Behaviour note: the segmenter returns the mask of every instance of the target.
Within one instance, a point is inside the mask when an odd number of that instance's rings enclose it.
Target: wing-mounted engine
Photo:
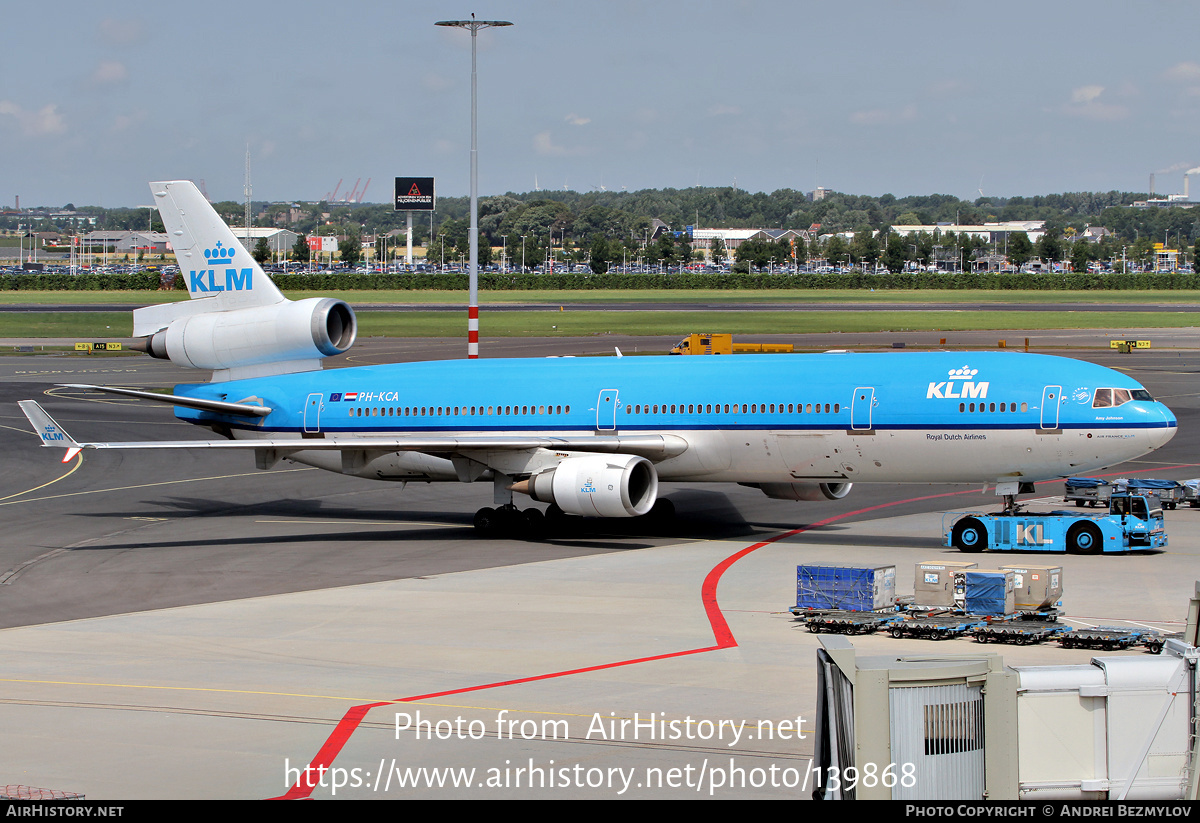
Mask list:
[[[258,367],[268,364],[281,364],[280,368],[270,369],[271,373],[319,368],[319,359],[343,353],[351,348],[356,338],[356,319],[352,308],[343,301],[330,298],[310,298],[305,300],[248,308],[195,314],[173,320],[167,327],[135,343],[135,347],[157,358],[163,358],[187,367],[218,370],[238,370],[238,378],[266,373]]]
[[[853,483],[828,483],[803,482],[799,483],[761,483],[744,485],[755,485],[770,498],[813,502],[825,500],[838,500],[847,496],[851,489]]]
[[[568,514],[597,517],[631,517],[648,514],[657,499],[658,482],[657,473],[652,463],[645,458],[631,455],[582,455],[565,458],[554,468],[540,473],[513,486],[513,490],[528,494],[535,500],[556,505]]]

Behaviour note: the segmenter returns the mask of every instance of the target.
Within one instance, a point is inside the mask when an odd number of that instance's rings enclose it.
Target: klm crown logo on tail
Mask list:
[[[235,249],[226,247],[219,240],[213,248],[205,249],[204,253],[207,263],[211,268],[189,271],[189,290],[192,294],[250,290],[253,286],[253,267],[237,268],[234,261],[237,253]],[[224,271],[223,279],[218,281],[218,270],[223,267]]]

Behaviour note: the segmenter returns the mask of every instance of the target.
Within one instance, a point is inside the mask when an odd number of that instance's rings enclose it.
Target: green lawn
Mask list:
[[[1165,328],[1188,327],[1200,324],[1200,315],[1184,312],[1044,312],[967,310],[913,311],[871,309],[872,302],[1073,302],[1110,303],[1195,302],[1200,294],[1191,292],[811,292],[572,292],[497,292],[481,295],[483,307],[480,328],[482,336],[521,337],[585,336],[604,333],[677,336],[698,331],[716,331],[740,334],[791,334],[833,332],[1002,330]],[[74,338],[81,340],[122,338],[131,335],[131,312],[0,312],[0,338]],[[463,312],[399,311],[359,312],[360,336],[427,337],[465,337],[465,305]],[[87,304],[127,302],[131,308],[181,296],[179,292],[0,292],[0,301]],[[655,311],[653,305],[659,301],[756,303],[782,300],[792,302],[860,302],[863,311]],[[541,311],[487,312],[487,304],[526,302],[552,306],[584,302],[645,302],[646,311]],[[344,292],[337,295],[358,306],[373,302],[454,303],[464,295],[450,292]],[[299,292],[292,297],[314,296]]]
[[[625,290],[603,291],[579,290],[505,291],[480,291],[480,304],[542,303],[546,304],[631,302],[762,303],[927,303],[1084,303],[1101,304],[1124,303],[1200,303],[1200,291],[1005,291],[983,290],[776,290],[754,291],[702,290]],[[126,304],[132,307],[187,299],[183,291],[80,291],[0,291],[0,304]],[[317,296],[334,296],[356,305],[377,303],[404,304],[466,302],[466,291],[395,291],[288,292],[287,297],[295,299]]]
[[[999,330],[1020,329],[1100,329],[1188,327],[1198,322],[1197,315],[1188,313],[1144,312],[1092,313],[1088,312],[876,311],[801,312],[795,311],[598,312],[588,311],[546,312],[507,312],[490,314],[481,311],[480,336],[529,337],[582,336],[605,333],[658,336],[681,336],[696,331],[718,331],[737,334],[792,334],[834,332]],[[360,335],[390,337],[465,336],[466,313],[414,312],[366,312],[358,314]]]

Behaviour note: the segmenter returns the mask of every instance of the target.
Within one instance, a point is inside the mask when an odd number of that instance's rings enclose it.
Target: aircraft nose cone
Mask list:
[[[1150,430],[1150,440],[1152,448],[1157,449],[1162,447],[1173,438],[1177,431],[1177,422],[1175,416],[1167,407],[1160,404],[1159,409],[1160,417],[1164,425],[1154,428]]]

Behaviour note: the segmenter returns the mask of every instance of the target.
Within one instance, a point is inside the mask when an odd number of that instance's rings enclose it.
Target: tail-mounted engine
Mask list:
[[[294,367],[275,369],[271,371],[295,371],[310,367],[314,360],[343,353],[352,347],[356,337],[356,319],[353,309],[345,302],[329,298],[310,298],[299,301],[223,311],[200,313],[175,319],[165,328],[146,338],[141,338],[134,347],[156,357],[194,368],[219,370],[240,369],[268,364],[289,363]]]

